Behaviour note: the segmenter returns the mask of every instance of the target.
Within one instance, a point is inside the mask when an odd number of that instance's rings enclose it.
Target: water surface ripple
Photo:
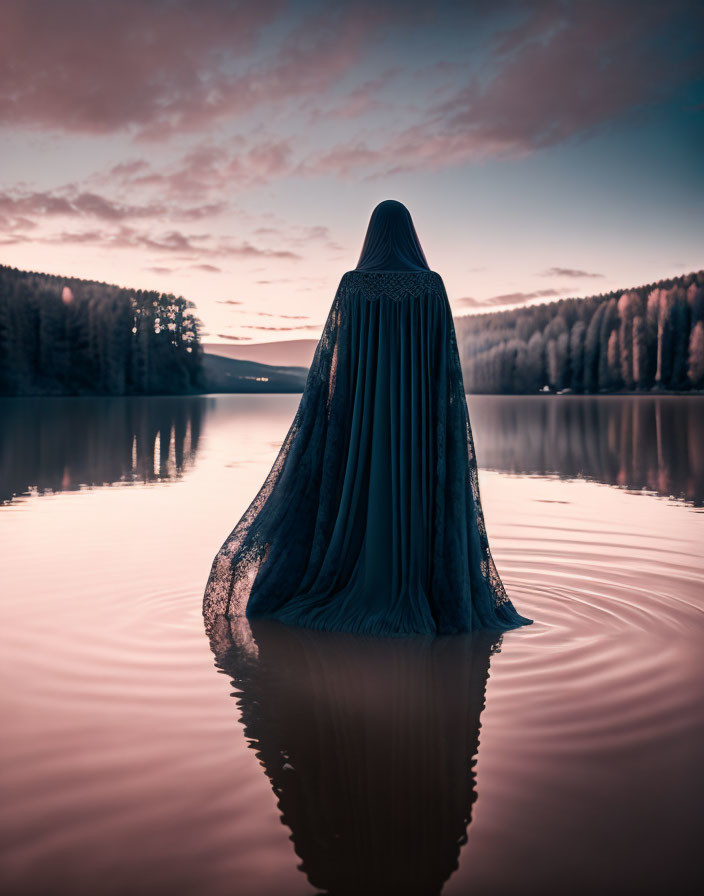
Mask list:
[[[295,408],[296,396],[230,396],[124,406],[100,424],[72,410],[76,433],[99,432],[109,418],[120,439],[93,438],[94,454],[66,439],[43,442],[32,458],[0,467],[4,494],[16,496],[0,509],[2,715],[0,885],[8,894],[286,894],[368,892],[487,894],[690,892],[697,849],[703,708],[701,659],[704,517],[697,507],[702,484],[677,453],[642,444],[639,457],[656,458],[661,483],[678,483],[658,494],[657,481],[591,475],[584,463],[559,465],[559,451],[541,471],[529,450],[521,465],[520,431],[505,462],[515,420],[527,413],[518,400],[470,398],[487,522],[495,558],[516,606],[537,622],[500,639],[421,639],[389,646],[373,639],[334,638],[287,630],[232,631],[227,625],[210,644],[203,631],[200,603],[212,556],[264,477]],[[633,405],[620,398],[625,424],[615,404],[591,419],[612,433],[591,432],[585,444],[608,446],[609,470],[624,445],[623,470],[647,469],[633,462],[633,439],[613,440],[633,423]],[[15,446],[49,435],[66,402],[36,404],[40,420],[16,414]],[[586,417],[574,409],[560,417],[564,443],[578,446]],[[553,438],[550,406],[535,404],[530,440]],[[692,404],[665,412],[694,445]],[[143,433],[139,453],[129,434]]]

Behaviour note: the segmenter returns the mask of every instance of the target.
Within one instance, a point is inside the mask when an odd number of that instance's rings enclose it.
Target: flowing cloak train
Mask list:
[[[319,629],[389,635],[469,632],[481,628],[504,630],[531,622],[518,614],[507,596],[491,555],[480,501],[476,460],[452,315],[441,276],[431,271],[354,271],[343,274],[318,345],[298,411],[267,479],[214,560],[204,598],[205,623],[212,626],[218,616],[278,619],[285,623]]]

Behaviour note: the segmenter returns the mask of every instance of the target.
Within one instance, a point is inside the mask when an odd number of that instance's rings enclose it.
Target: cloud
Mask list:
[[[469,296],[453,300],[452,305],[458,308],[469,308],[486,309],[493,306],[510,305],[519,305],[538,298],[544,298],[562,296],[566,295],[569,290],[561,290],[550,288],[528,292],[516,292],[505,294],[496,295],[482,300]]]
[[[318,331],[322,328],[320,325],[313,324],[309,325],[274,326],[242,325],[243,328],[248,329],[262,331],[286,331],[307,330]]]
[[[217,266],[211,264],[203,263],[195,264],[190,267],[195,270],[199,270],[204,272],[215,273],[221,273],[222,269]]]
[[[219,214],[226,207],[224,202],[210,202],[193,205],[175,202],[151,201],[147,200],[137,203],[120,202],[104,195],[82,189],[73,184],[51,190],[37,191],[19,187],[0,191],[0,226],[3,230],[34,229],[39,223],[47,219],[60,218],[89,221],[99,221],[104,224],[118,224],[130,221],[155,220],[198,220]]]
[[[659,102],[692,114],[696,104],[680,90],[704,71],[700,45],[702,6],[683,2],[580,0],[499,0],[495,5],[405,2],[326,4],[322,2],[194,0],[61,0],[4,0],[0,17],[0,126],[27,142],[27,166],[43,150],[48,161],[36,183],[0,188],[0,242],[7,247],[32,242],[65,246],[68,253],[81,246],[132,253],[154,273],[199,271],[216,274],[242,260],[261,285],[279,283],[275,261],[296,262],[314,251],[331,264],[345,229],[332,233],[325,223],[294,227],[270,212],[280,198],[300,196],[308,185],[286,184],[283,192],[260,189],[286,177],[333,177],[358,182],[406,171],[432,171],[491,157],[514,158],[590,136]],[[76,171],[87,158],[109,159],[102,171],[48,190],[51,174],[65,164]],[[456,307],[478,308],[557,295],[541,291],[457,300]],[[567,267],[551,267],[542,276],[567,283],[605,275]],[[27,138],[26,128],[48,135],[43,142]],[[300,277],[288,292],[310,291]],[[229,211],[227,221],[211,220]]]
[[[309,319],[309,315],[302,315],[282,314],[267,312],[257,311],[259,312],[252,312],[257,316],[268,317],[272,317],[282,319],[301,320],[305,320]]]
[[[125,180],[131,178],[139,172],[149,168],[148,163],[142,159],[133,159],[115,164],[108,172],[110,177],[116,179]]]
[[[16,242],[31,240],[35,242],[49,244],[74,244],[95,245],[103,248],[124,250],[139,249],[158,253],[178,256],[180,260],[194,261],[199,269],[208,271],[219,270],[216,266],[199,260],[205,257],[250,260],[262,259],[296,261],[302,258],[298,253],[284,249],[273,249],[253,245],[247,241],[237,241],[227,238],[217,237],[209,233],[185,233],[176,229],[159,232],[154,232],[122,224],[112,229],[60,230],[45,236],[35,235],[12,240]]]
[[[520,304],[538,298],[554,297],[564,295],[566,291],[551,288],[527,292],[517,292],[506,294],[496,295],[485,300],[484,304],[489,305],[513,305]]]
[[[217,300],[216,303],[219,304],[229,305],[234,306],[238,306],[243,304],[241,301],[237,300]]]
[[[329,150],[312,154],[298,165],[296,173],[303,175],[326,176],[332,175],[344,178],[353,177],[359,170],[383,167],[388,164],[385,148],[375,149],[371,148],[362,141],[357,140],[353,142],[339,144]]]
[[[188,235],[176,230],[171,230],[158,235],[136,230],[130,227],[121,227],[118,232],[105,234],[104,243],[114,248],[145,248],[156,251],[186,255],[193,255],[204,251],[204,241],[208,240],[208,234],[198,234]]]
[[[704,75],[704,57],[693,34],[704,25],[702,13],[686,0],[667,4],[629,0],[616,5],[603,0],[577,0],[571,3],[550,2],[526,4],[518,22],[503,26],[487,44],[490,62],[479,69],[456,70],[452,80],[455,86],[445,98],[418,103],[416,120],[404,127],[350,137],[301,161],[300,173],[335,176],[377,178],[408,171],[433,170],[490,157],[518,158],[539,150],[594,134],[611,122],[666,99],[685,84]],[[505,18],[516,20],[509,3],[504,6]],[[663,40],[674,41],[670,52],[663,52]]]
[[[252,341],[253,337],[243,336],[234,336],[222,333],[217,333],[216,335],[217,337],[238,343],[241,342]]]
[[[95,3],[91,0],[64,0],[59,4],[30,0],[4,0],[0,47],[0,77],[4,85],[0,106],[0,122],[89,134],[105,134],[128,130],[150,140],[209,127],[221,121],[228,121],[264,104],[279,104],[299,97],[316,96],[343,78],[360,59],[380,24],[394,19],[394,9],[361,4],[322,5],[312,4],[289,5],[281,0],[263,0],[235,4],[218,0],[131,1]]]
[[[542,272],[540,276],[552,276],[574,278],[582,279],[583,278],[602,278],[605,276],[600,273],[588,272],[583,270],[560,267],[552,267]]]
[[[37,237],[33,241],[50,244],[91,244],[109,247],[110,245],[108,240],[109,234],[100,230],[85,230],[80,232],[68,231],[62,231],[57,233],[50,237]]]
[[[303,315],[280,313],[261,311],[254,311],[249,308],[243,307],[234,308],[236,312],[245,314],[249,316],[272,318],[279,320],[310,320],[309,315]],[[243,306],[243,303],[238,301],[218,300],[217,303],[222,304]]]
[[[297,253],[287,250],[276,250],[265,248],[256,247],[245,241],[237,244],[223,242],[217,253],[226,256],[240,258],[270,258],[294,260],[300,260],[301,256]]]
[[[131,133],[148,140],[183,139],[184,134],[207,135],[207,141],[187,148],[181,159],[167,165],[142,158],[124,160],[110,167],[110,182],[160,190],[163,197],[190,197],[266,183],[291,174],[376,178],[405,171],[438,169],[490,156],[516,157],[595,133],[612,121],[669,98],[683,85],[704,74],[698,35],[702,21],[701,5],[679,0],[664,4],[650,0],[572,0],[500,1],[492,6],[408,3],[287,4],[282,0],[252,2],[137,0],[62,0],[62,4],[30,0],[5,0],[0,38],[0,124],[79,134]],[[82,199],[85,213],[118,221],[141,213],[87,193]],[[437,58],[456,34],[484,34],[480,47],[462,60]],[[312,150],[305,144],[312,126],[335,120],[342,135],[334,145]],[[417,40],[427,49],[427,62],[418,62]],[[236,121],[236,137],[224,137]],[[212,212],[194,206],[192,216]],[[391,82],[393,95],[382,98]]]
[[[163,195],[178,199],[228,194],[267,183],[290,172],[293,143],[289,138],[271,135],[260,135],[248,138],[240,135],[215,145],[210,137],[207,142],[192,147],[169,163],[156,166],[142,160],[124,168],[113,167],[97,179],[109,184],[119,184],[122,188],[151,189]],[[220,200],[219,205],[227,206],[227,202]]]
[[[160,274],[168,274],[175,273],[180,269],[161,266],[149,266],[143,269]],[[196,264],[189,266],[194,270],[200,270],[206,272],[221,272],[221,269],[216,266],[208,264]],[[232,303],[236,305],[240,303]]]
[[[63,131],[104,134],[130,127],[153,130],[156,126],[185,126],[200,104],[202,118],[222,104],[219,94],[225,84],[216,60],[220,57],[229,62],[235,55],[245,53],[256,41],[262,28],[274,21],[283,4],[277,0],[267,0],[235,6],[215,0],[143,3],[139,0],[95,3],[90,0],[64,0],[59,4],[28,0],[3,0],[3,27],[0,31],[0,74],[3,85],[0,118],[4,123],[38,125]]]
[[[387,70],[378,77],[366,81],[351,90],[343,97],[330,102],[323,108],[319,107],[313,108],[310,114],[311,123],[333,119],[350,120],[359,118],[371,112],[384,108],[384,103],[380,101],[380,94],[403,71],[397,66]]]
[[[344,251],[344,248],[332,239],[329,227],[324,225],[294,226],[288,225],[274,226],[270,225],[258,227],[253,232],[255,236],[260,236],[271,239],[275,238],[293,246],[303,248],[310,244],[321,243],[330,250],[335,252]]]
[[[113,230],[88,227],[83,230],[65,227],[59,235],[69,241],[109,245],[113,248],[141,245],[155,251],[193,253],[207,249],[207,235],[187,236],[176,227],[158,234],[146,228],[146,222],[194,222],[221,215],[231,204],[221,196],[232,187],[231,177],[242,175],[244,183],[252,184],[249,173],[242,174],[247,156],[257,154],[263,145],[271,146],[268,140],[250,145],[246,153],[238,155],[235,149],[202,146],[183,155],[172,164],[155,169],[145,160],[133,159],[86,178],[84,184],[69,184],[49,190],[34,190],[21,186],[0,191],[0,231],[13,235],[12,242],[19,242],[41,223],[56,219],[115,225]],[[215,256],[249,259],[301,259],[300,250],[314,244],[321,244],[334,252],[342,249],[333,239],[326,225],[292,225],[283,221],[274,226],[258,226],[251,232],[268,245],[254,245],[248,240],[219,239],[217,246],[211,245],[208,252]],[[221,272],[219,267],[204,262],[198,269],[208,272]],[[128,201],[125,197],[137,194],[140,201]],[[153,191],[159,198],[148,198]],[[245,145],[239,138],[235,145]],[[112,198],[117,192],[121,199]]]

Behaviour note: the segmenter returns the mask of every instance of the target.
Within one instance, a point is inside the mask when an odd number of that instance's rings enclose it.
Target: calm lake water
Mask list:
[[[257,626],[221,626],[209,644],[202,627],[201,600],[212,557],[265,477],[296,409],[298,396],[222,396],[142,399],[0,400],[0,493],[2,721],[0,886],[7,894],[199,894],[415,894],[688,893],[698,864],[701,792],[704,497],[704,398],[695,397],[469,397],[485,511],[495,560],[516,606],[536,623],[502,637],[378,640]]]

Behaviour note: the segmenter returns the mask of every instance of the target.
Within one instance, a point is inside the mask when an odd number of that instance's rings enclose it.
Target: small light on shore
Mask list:
[[[72,291],[68,286],[63,286],[61,297],[64,304],[68,305],[72,303],[74,298]]]

